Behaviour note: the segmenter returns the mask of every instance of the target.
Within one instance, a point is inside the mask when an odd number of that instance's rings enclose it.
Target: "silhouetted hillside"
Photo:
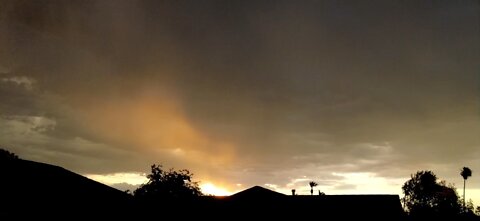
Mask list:
[[[0,185],[1,196],[0,207],[0,218],[16,219],[31,218],[54,219],[95,218],[123,218],[127,217],[135,219],[151,218],[157,220],[175,220],[196,219],[221,220],[234,218],[239,219],[282,219],[289,218],[294,219],[311,218],[321,220],[399,220],[403,218],[403,213],[398,195],[328,195],[320,196],[286,195],[262,187],[256,186],[228,197],[216,197],[208,196],[177,200],[163,198],[155,201],[135,200],[130,195],[57,166],[25,160],[15,159],[0,162],[0,171],[2,178]]]
[[[52,218],[58,218],[64,215],[75,216],[83,216],[96,215],[113,216],[117,215],[119,211],[126,212],[121,210],[130,207],[132,204],[130,195],[57,166],[25,160],[17,159],[18,160],[5,161],[0,163],[0,173],[2,178],[0,183],[1,199],[0,215],[18,218],[29,216]]]

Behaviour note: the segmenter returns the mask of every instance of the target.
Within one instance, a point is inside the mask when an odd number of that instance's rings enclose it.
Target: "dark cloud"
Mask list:
[[[480,128],[479,87],[479,6],[475,1],[395,2],[375,1],[366,2],[306,1],[298,4],[288,1],[225,2],[209,1],[75,1],[67,3],[59,1],[0,1],[0,86],[1,144],[11,146],[25,157],[55,163],[86,173],[109,173],[127,171],[145,171],[150,163],[162,161],[171,166],[191,168],[206,179],[230,180],[232,184],[275,184],[284,189],[296,179],[314,179],[339,189],[354,186],[333,173],[372,173],[390,179],[408,177],[410,173],[423,168],[443,168],[440,173],[448,178],[458,176],[456,169],[463,162],[477,163]],[[38,131],[39,124],[50,122],[49,126]]]

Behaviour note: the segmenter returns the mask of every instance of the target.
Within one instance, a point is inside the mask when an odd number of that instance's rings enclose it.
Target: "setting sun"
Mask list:
[[[200,187],[203,193],[208,195],[223,196],[227,196],[232,194],[233,193],[223,188],[218,187],[214,185],[211,183],[205,183],[207,184],[200,185]]]

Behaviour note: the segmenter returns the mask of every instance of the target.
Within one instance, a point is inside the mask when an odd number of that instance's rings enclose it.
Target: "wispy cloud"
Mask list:
[[[2,82],[11,83],[21,86],[28,90],[32,90],[33,88],[33,86],[36,81],[32,78],[24,76],[14,76],[12,77],[7,77],[1,78]]]

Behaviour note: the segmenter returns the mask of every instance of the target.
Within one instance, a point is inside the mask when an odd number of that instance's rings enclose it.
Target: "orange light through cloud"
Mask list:
[[[201,191],[205,194],[210,195],[221,196],[225,196],[232,195],[233,193],[223,188],[215,186],[214,184],[210,183],[206,183],[201,185],[200,184]]]

